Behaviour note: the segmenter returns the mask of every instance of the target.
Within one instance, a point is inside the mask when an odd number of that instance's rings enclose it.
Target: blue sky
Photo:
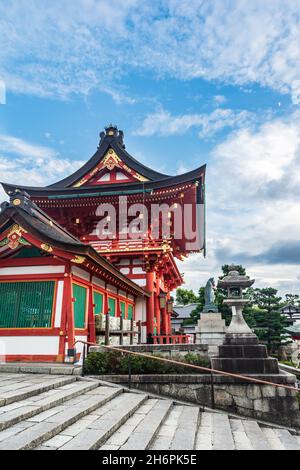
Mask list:
[[[300,109],[300,1],[252,0],[227,0],[213,2],[206,0],[125,0],[73,0],[3,0],[0,5],[0,79],[6,88],[6,104],[0,104],[0,180],[33,185],[49,184],[69,174],[93,154],[99,142],[99,133],[106,124],[114,123],[124,130],[127,148],[131,154],[152,168],[172,174],[188,171],[204,163],[208,163],[207,186],[207,217],[208,255],[206,261],[199,255],[192,256],[180,266],[186,277],[186,286],[195,289],[211,275],[218,275],[222,263],[242,262],[257,280],[257,285],[275,285],[283,293],[300,291],[300,243],[299,238],[300,188]]]

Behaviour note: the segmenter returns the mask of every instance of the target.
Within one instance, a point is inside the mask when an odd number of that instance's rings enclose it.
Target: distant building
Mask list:
[[[194,335],[196,333],[196,329],[197,323],[187,325],[183,325],[184,321],[191,318],[191,314],[196,308],[198,304],[197,303],[193,303],[188,305],[175,305],[173,308],[172,329],[175,333],[183,332],[186,334]]]
[[[284,315],[289,319],[293,321],[293,323],[297,323],[300,322],[300,308],[291,304],[288,304],[281,309],[282,314]]]

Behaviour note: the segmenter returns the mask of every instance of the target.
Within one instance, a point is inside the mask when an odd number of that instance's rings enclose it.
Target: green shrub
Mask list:
[[[128,374],[129,366],[129,361],[131,361],[131,368],[132,374],[171,374],[178,373],[185,374],[206,373],[198,370],[187,367],[184,365],[178,365],[141,356],[135,355],[131,355],[114,351],[108,351],[106,352],[94,352],[89,354],[85,361],[85,365],[84,369],[85,374],[99,375],[114,374]],[[179,356],[171,358],[179,362],[205,367],[210,367],[209,361],[203,359],[195,354],[189,353],[184,356],[185,357]],[[157,357],[163,357],[159,355],[154,355]]]

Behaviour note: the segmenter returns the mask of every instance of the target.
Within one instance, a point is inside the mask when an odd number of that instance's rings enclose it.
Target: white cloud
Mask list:
[[[222,129],[229,127],[229,128],[241,126],[251,122],[254,118],[252,113],[245,111],[236,111],[229,109],[216,109],[210,113],[204,114],[188,114],[176,116],[171,115],[171,113],[161,108],[161,109],[156,112],[149,114],[144,120],[140,128],[136,131],[136,135],[144,136],[159,135],[163,136],[178,135],[182,135],[193,128],[197,129],[200,138],[210,137]]]
[[[211,275],[219,276],[221,264],[236,262],[243,263],[251,275],[257,279],[257,286],[273,285],[283,294],[289,291],[300,292],[299,267],[294,261],[300,257],[298,252],[289,251],[290,260],[278,264],[278,256],[287,252],[292,245],[296,251],[300,232],[300,144],[300,117],[297,112],[287,118],[275,119],[254,129],[246,128],[235,131],[212,151],[207,176],[207,226],[208,240],[207,259],[203,261],[198,254],[191,257],[179,268],[186,273],[187,286],[196,289]],[[274,259],[274,246],[277,259]]]
[[[227,102],[227,98],[225,96],[221,95],[215,95],[213,99],[216,105],[221,105]]]
[[[152,3],[145,0],[77,0],[73,2],[65,0],[12,0],[0,4],[1,27],[0,32],[0,78],[6,81],[8,88],[16,92],[67,98],[73,94],[87,94],[92,90],[101,90],[109,94],[118,102],[135,102],[120,85],[123,75],[133,70],[153,71],[160,76],[165,75],[187,80],[199,77],[243,86],[253,83],[271,87],[282,92],[292,93],[300,74],[300,2],[293,0],[250,0],[225,0],[221,2],[206,0],[158,0]]]
[[[19,184],[22,186],[41,186],[49,184],[70,174],[81,166],[84,162],[74,161],[61,157],[57,152],[50,148],[36,145],[14,136],[0,135],[0,181],[15,184]],[[0,200],[5,199],[4,192],[0,187]]]

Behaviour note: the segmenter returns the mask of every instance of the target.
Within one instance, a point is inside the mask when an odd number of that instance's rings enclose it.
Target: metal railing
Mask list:
[[[112,346],[104,346],[106,349],[120,352],[121,353],[129,354],[131,357],[136,355],[142,357],[175,365],[182,366],[196,370],[200,371],[205,371],[210,375],[211,397],[211,408],[214,409],[216,408],[215,402],[214,379],[214,374],[234,378],[241,379],[252,383],[264,385],[268,385],[279,388],[283,388],[289,390],[300,392],[300,389],[286,385],[267,381],[247,376],[240,374],[236,374],[202,366],[187,363],[178,361],[171,359],[163,358],[152,355],[147,354],[114,347]],[[132,367],[131,360],[129,360],[128,367],[128,388],[131,389],[132,379]]]
[[[222,371],[211,368],[178,361],[177,360],[164,358],[140,352],[132,351],[117,347],[86,342],[78,339],[74,344],[79,343],[84,343],[83,356],[83,362],[82,366],[83,370],[82,376],[84,373],[84,363],[87,350],[86,351],[86,346],[99,346],[108,350],[115,351],[120,353],[129,354],[128,369],[128,388],[130,389],[132,385],[132,363],[130,358],[133,356],[138,356],[153,360],[171,364],[196,370],[206,372],[210,376],[211,394],[211,405],[212,409],[215,409],[214,376],[214,374],[243,380],[256,384],[272,386],[277,388],[281,388],[300,393],[300,389],[296,387],[291,386],[259,379],[245,375]]]

